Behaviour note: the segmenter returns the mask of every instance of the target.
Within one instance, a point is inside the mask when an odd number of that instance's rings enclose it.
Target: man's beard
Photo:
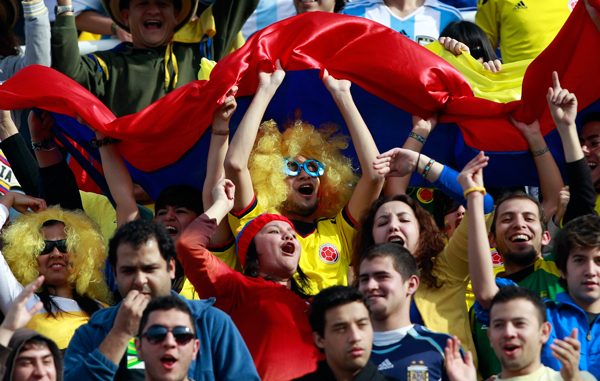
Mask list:
[[[283,204],[283,209],[290,213],[303,217],[309,217],[313,215],[319,206],[318,201],[310,205],[302,205],[288,199]]]
[[[520,253],[514,252],[510,252],[503,254],[503,259],[505,263],[508,262],[520,267],[527,267],[533,264],[538,258],[538,253],[533,247],[529,251]]]

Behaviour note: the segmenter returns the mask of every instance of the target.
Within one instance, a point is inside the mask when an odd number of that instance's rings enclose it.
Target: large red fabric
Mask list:
[[[441,109],[441,122],[459,122],[467,146],[488,151],[515,151],[527,149],[526,143],[505,119],[510,112],[518,119],[527,122],[540,118],[543,134],[553,129],[545,102],[545,94],[551,83],[551,71],[557,70],[563,86],[577,95],[581,109],[600,98],[600,77],[595,72],[594,64],[600,61],[600,33],[580,1],[556,39],[530,66],[525,75],[522,100],[505,104],[475,98],[468,83],[458,71],[442,59],[396,32],[375,22],[350,16],[317,12],[300,15],[272,25],[257,33],[240,49],[221,60],[212,71],[210,81],[196,81],[174,91],[138,113],[117,119],[102,103],[76,83],[51,69],[35,66],[25,68],[0,87],[0,108],[7,109],[38,107],[73,116],[78,113],[95,128],[122,140],[120,150],[126,160],[140,170],[151,171],[164,167],[176,161],[197,142],[211,122],[212,113],[232,86],[239,86],[238,96],[253,95],[257,85],[257,71],[260,65],[272,69],[276,59],[280,59],[285,70],[327,69],[334,77],[347,79],[380,98],[410,113],[425,116]],[[599,0],[590,0],[592,4],[600,10]]]

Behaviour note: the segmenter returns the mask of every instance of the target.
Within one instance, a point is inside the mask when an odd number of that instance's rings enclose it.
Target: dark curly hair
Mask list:
[[[359,274],[359,269],[362,257],[367,253],[369,248],[375,244],[372,232],[376,213],[381,206],[392,201],[399,201],[408,205],[413,211],[418,222],[420,235],[417,249],[415,253],[412,253],[416,259],[419,267],[421,281],[430,287],[440,288],[443,285],[438,280],[434,270],[434,258],[444,249],[445,245],[443,235],[437,226],[432,216],[415,201],[410,197],[406,195],[397,195],[393,197],[384,196],[379,198],[373,202],[371,208],[364,212],[358,225],[357,232],[354,241],[354,248],[352,266],[355,274]]]

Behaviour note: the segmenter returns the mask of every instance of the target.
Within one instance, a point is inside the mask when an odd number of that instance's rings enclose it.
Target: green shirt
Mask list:
[[[78,39],[74,16],[61,15],[56,18],[52,35],[52,67],[76,81],[100,99],[117,117],[137,113],[165,95],[197,79],[202,55],[199,43],[189,43],[173,42],[173,53],[177,61],[177,82],[174,87],[175,70],[171,58],[165,66],[166,46],[154,48],[134,48],[131,43],[121,44],[114,49],[83,56],[79,54]],[[211,51],[212,59],[218,60],[223,57],[232,45],[243,24],[257,6],[258,0],[218,0],[213,6],[212,12],[215,21],[216,35],[212,38]],[[165,86],[167,72],[170,79]]]

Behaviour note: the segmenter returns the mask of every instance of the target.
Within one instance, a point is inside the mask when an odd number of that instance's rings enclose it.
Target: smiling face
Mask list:
[[[189,224],[195,220],[198,216],[193,210],[183,207],[171,206],[167,205],[165,208],[157,210],[154,220],[164,225],[175,242],[177,241],[181,233],[186,229]]]
[[[373,235],[374,243],[392,242],[402,245],[406,248],[413,254],[417,252],[419,241],[420,233],[418,221],[412,208],[404,202],[398,201],[391,201],[382,205],[377,211],[375,215],[373,227]]]
[[[488,330],[488,336],[490,340],[490,344],[502,365],[502,373],[501,378],[510,378],[530,374],[541,366],[540,357],[541,349],[548,339],[552,328],[549,322],[541,323],[539,319],[539,314],[532,302],[523,298],[519,298],[503,303],[495,303],[490,311],[490,326]]]
[[[306,12],[320,11],[333,13],[334,11],[336,0],[294,0],[294,5],[298,15]]]
[[[550,241],[550,236],[547,231],[543,231],[539,213],[538,205],[531,200],[524,198],[513,198],[502,203],[496,210],[495,233],[490,233],[490,243],[493,247],[497,248],[498,252],[503,258],[505,265],[512,265],[521,269],[531,265],[541,257],[542,246],[547,245]]]
[[[360,266],[359,281],[359,290],[367,297],[372,318],[374,322],[385,321],[388,319],[393,319],[400,322],[403,316],[408,316],[410,308],[411,298],[419,284],[418,278],[413,276],[405,282],[399,272],[395,270],[393,260],[391,256],[378,256],[371,259],[367,259],[363,260]]]
[[[117,249],[117,259],[115,271],[115,275],[116,281],[119,291],[123,298],[132,290],[136,290],[147,295],[148,299],[158,296],[168,295],[171,287],[171,281],[175,276],[175,262],[173,258],[168,265],[161,254],[156,239],[152,238],[148,242],[141,244],[139,248],[134,247],[128,243],[121,243]]]
[[[147,48],[167,45],[171,40],[173,36],[179,13],[179,11],[175,9],[172,0],[131,0],[129,8],[121,10],[121,15],[126,25],[130,30],[134,46],[140,48]]]
[[[47,284],[58,288],[61,287],[68,287],[68,281],[71,271],[71,267],[69,263],[70,253],[61,253],[55,245],[49,254],[39,255],[37,259],[39,275],[45,275],[45,284]],[[67,238],[65,231],[65,225],[58,223],[51,226],[42,227],[41,231],[45,241],[58,241]]]
[[[361,301],[356,301],[330,308],[325,311],[325,320],[323,338],[317,332],[313,332],[315,343],[318,347],[324,350],[328,364],[335,374],[354,375],[360,371],[368,363],[371,353],[373,334],[373,330],[367,309]]]
[[[56,368],[53,355],[48,346],[29,343],[24,345],[23,348],[15,360],[13,374],[11,380],[18,381],[54,381],[57,379]]]
[[[594,121],[585,124],[582,128],[580,135],[580,141],[585,156],[589,166],[590,166],[593,182],[596,187],[600,186],[600,165],[599,167],[600,160],[599,156],[600,152],[600,122]]]
[[[576,304],[587,312],[600,313],[600,248],[576,248],[571,249],[566,264],[566,274],[561,270],[561,275],[567,282],[569,295],[572,297]]]
[[[145,333],[154,326],[159,326],[166,327],[169,331],[163,341],[155,344],[150,343],[145,336],[140,339],[136,337],[136,346],[140,359],[144,360],[145,364],[146,379],[153,380],[177,381],[186,379],[191,362],[195,359],[199,349],[199,339],[193,339],[187,343],[183,344],[177,343],[171,331],[176,327],[186,327],[193,332],[194,328],[193,323],[187,313],[176,309],[168,310],[157,310],[150,313],[143,333]]]
[[[300,172],[297,176],[288,176],[285,181],[289,188],[290,192],[283,206],[284,210],[282,214],[289,218],[294,219],[311,221],[315,212],[319,205],[319,200],[318,193],[320,185],[320,181],[319,177],[312,177],[302,168]],[[308,158],[300,155],[295,157],[296,161],[302,165]]]
[[[295,230],[286,222],[277,220],[273,220],[265,225],[261,229],[255,236],[253,240],[257,250],[259,265],[259,276],[266,279],[271,279],[276,281],[289,279],[295,274],[297,270],[301,252],[301,245],[298,240]]]

